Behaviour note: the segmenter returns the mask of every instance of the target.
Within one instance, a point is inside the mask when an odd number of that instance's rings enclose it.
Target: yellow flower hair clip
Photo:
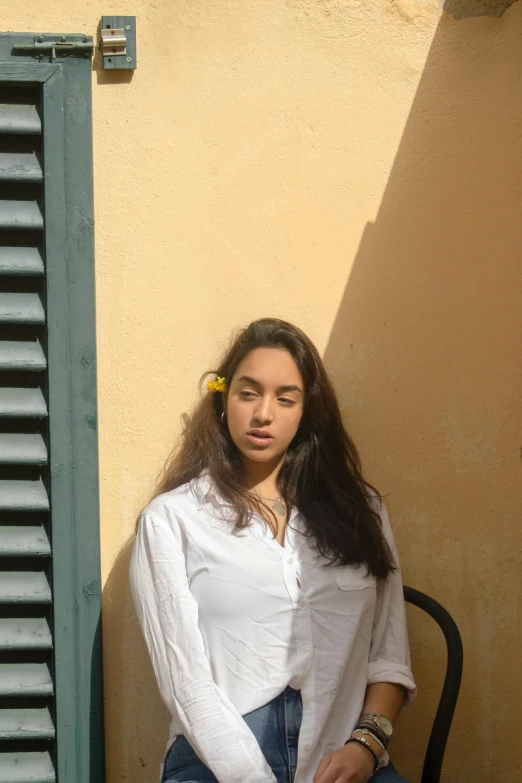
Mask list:
[[[212,392],[225,392],[227,389],[227,385],[225,377],[220,377],[218,376],[216,381],[209,381],[207,384],[207,389]]]

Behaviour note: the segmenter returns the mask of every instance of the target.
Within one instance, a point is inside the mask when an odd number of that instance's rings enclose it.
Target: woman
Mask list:
[[[130,570],[132,593],[162,697],[172,716],[168,749],[161,766],[161,782],[278,783],[367,783],[404,783],[388,761],[387,748],[399,710],[415,691],[410,665],[401,578],[389,520],[378,493],[363,482],[357,452],[344,428],[335,394],[316,348],[301,330],[281,320],[265,318],[254,322],[238,335],[218,366],[217,375],[189,421],[154,498],[140,517]]]

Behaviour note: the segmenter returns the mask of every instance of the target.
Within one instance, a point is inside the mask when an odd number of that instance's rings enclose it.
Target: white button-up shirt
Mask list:
[[[399,569],[383,581],[367,574],[365,566],[326,566],[302,533],[306,523],[296,508],[292,510],[282,547],[260,517],[253,515],[251,524],[238,535],[231,534],[233,509],[215,493],[206,474],[197,480],[153,499],[142,515],[130,567],[131,590],[163,701],[172,715],[167,750],[181,733],[221,783],[275,783],[276,779],[262,753],[257,740],[241,716],[270,702],[288,686],[301,690],[303,708],[295,783],[311,783],[322,756],[345,744],[360,715],[367,685],[381,681],[402,684],[414,696],[401,577]],[[398,559],[385,507],[378,505],[383,529],[397,564]],[[387,763],[386,753],[380,763]]]

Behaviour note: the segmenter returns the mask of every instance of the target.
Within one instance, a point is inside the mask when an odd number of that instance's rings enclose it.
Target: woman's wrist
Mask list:
[[[361,739],[368,743],[376,755],[378,759],[384,754],[385,750],[381,744],[376,739],[372,734],[358,730],[355,730],[351,736],[356,738]]]
[[[376,753],[375,753],[367,740],[363,738],[359,738],[352,735],[352,737],[345,743],[345,747],[353,747],[355,746],[362,747],[365,755],[369,759],[371,758],[373,766],[373,770],[372,774],[378,769],[379,765],[379,759]]]

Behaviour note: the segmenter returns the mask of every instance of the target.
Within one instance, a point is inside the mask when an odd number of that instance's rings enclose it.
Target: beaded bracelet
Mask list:
[[[386,748],[391,740],[386,735],[375,723],[370,723],[366,721],[359,721],[359,723],[355,726],[354,731],[358,729],[367,729],[377,736]]]
[[[366,729],[372,733],[377,739],[378,737],[386,749],[389,742],[389,737],[373,721],[364,721],[360,720],[357,724],[353,731],[360,729]]]
[[[379,760],[376,754],[367,741],[361,738],[352,737],[344,743],[346,745],[350,743],[355,743],[359,744],[365,748],[371,755],[374,761],[374,767],[373,772],[375,773],[379,766]]]
[[[371,729],[363,728],[356,728],[352,734],[359,733],[371,736],[380,746],[383,750],[386,750],[386,746],[378,736]]]

